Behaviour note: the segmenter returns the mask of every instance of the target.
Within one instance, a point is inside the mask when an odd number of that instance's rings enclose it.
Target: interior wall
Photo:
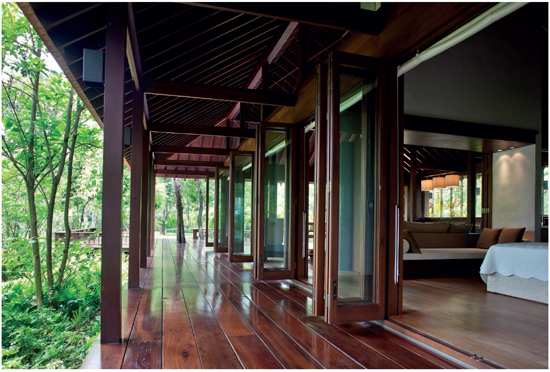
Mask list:
[[[543,69],[542,60],[546,31],[542,26],[541,4],[528,4],[452,48],[421,64],[405,74],[404,109],[405,114],[535,130],[540,130],[541,126],[542,73]]]
[[[514,228],[526,227],[524,239],[535,241],[536,214],[535,202],[536,182],[536,145],[500,152],[493,155],[493,198],[492,224],[493,228],[507,227]]]

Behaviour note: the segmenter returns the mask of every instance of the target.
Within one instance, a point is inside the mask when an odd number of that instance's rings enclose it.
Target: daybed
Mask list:
[[[441,277],[472,277],[478,275],[480,266],[488,250],[476,248],[480,234],[470,232],[472,225],[457,225],[446,222],[430,223],[417,223],[404,221],[403,279]],[[418,246],[417,250],[413,247],[415,242]]]
[[[541,243],[521,242],[519,243],[498,244],[491,246],[480,269],[481,276],[487,285],[488,291],[548,304],[548,243]]]

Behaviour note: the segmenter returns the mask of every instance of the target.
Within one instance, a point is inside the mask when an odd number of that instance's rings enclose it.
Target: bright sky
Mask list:
[[[45,61],[46,65],[47,68],[51,70],[58,71],[56,72],[62,73],[62,71],[58,64],[50,53],[47,53]]]

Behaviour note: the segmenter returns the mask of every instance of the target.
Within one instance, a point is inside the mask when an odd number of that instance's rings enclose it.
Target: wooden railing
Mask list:
[[[101,247],[102,241],[102,236],[101,231],[96,230],[82,229],[72,230],[71,233],[70,241],[74,241],[81,240],[85,244],[91,245],[97,247]],[[63,232],[54,232],[54,237],[55,241],[60,241],[64,242],[66,234],[63,230]],[[123,247],[129,245],[129,232],[122,232],[122,243]]]

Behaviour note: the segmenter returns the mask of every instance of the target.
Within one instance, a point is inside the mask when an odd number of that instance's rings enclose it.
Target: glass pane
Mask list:
[[[214,222],[215,212],[215,179],[209,177],[209,188],[208,211],[208,241],[212,244],[214,237],[214,228],[215,220]]]
[[[219,172],[218,183],[219,190],[218,221],[218,243],[217,241],[219,247],[228,247],[228,217],[229,195],[229,169],[221,169]]]
[[[354,86],[355,90],[348,90],[349,94],[342,94],[340,119],[339,166],[339,213],[338,236],[338,292],[339,301],[346,300],[358,300],[370,302],[374,301],[373,289],[374,263],[374,238],[373,233],[374,215],[374,177],[374,163],[373,142],[372,136],[367,133],[367,128],[375,126],[368,126],[367,122],[374,118],[368,116],[364,109],[363,96],[359,94],[363,86],[363,80],[359,78],[343,78],[341,83],[345,86]],[[371,93],[367,97],[369,108],[372,103]],[[375,111],[373,106],[368,112]],[[351,103],[349,97],[355,97]]]
[[[264,269],[290,269],[289,223],[290,203],[290,140],[289,135],[285,132],[267,130],[266,135],[265,176],[265,217],[264,250]]]
[[[252,202],[252,157],[249,155],[235,155],[235,170],[234,191],[235,195],[234,214],[234,240],[233,255],[251,255],[251,240]]]

